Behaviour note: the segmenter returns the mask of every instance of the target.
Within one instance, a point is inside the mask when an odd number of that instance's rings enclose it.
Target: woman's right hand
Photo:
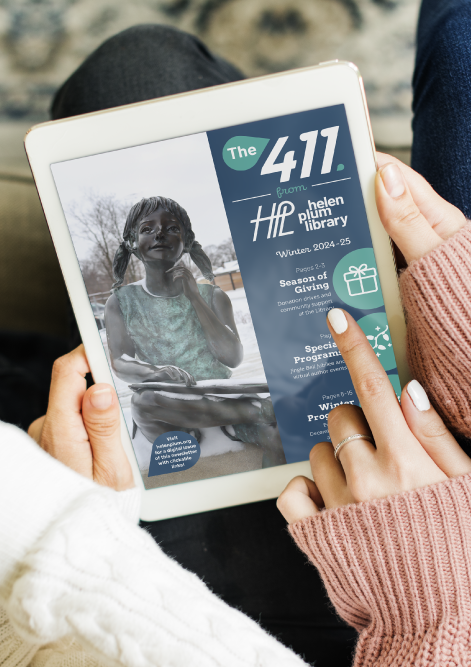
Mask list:
[[[377,152],[378,169],[376,180],[376,203],[383,226],[404,256],[407,264],[422,257],[436,248],[462,228],[467,222],[462,212],[437,194],[424,178],[412,169],[391,156]]]
[[[176,366],[168,365],[169,366],[156,367],[157,371],[144,381],[153,382],[168,382],[183,383],[188,387],[196,384],[194,377],[186,371]]]
[[[349,404],[341,404],[329,413],[328,424],[331,441],[316,444],[311,451],[310,458],[313,481],[304,477],[297,477],[292,480],[278,499],[278,509],[290,524],[316,514],[323,508],[334,508],[349,504],[371,501],[442,482],[450,478],[471,473],[471,460],[464,452],[431,405],[421,385],[415,379],[403,389],[400,405],[397,399],[393,387],[376,354],[357,323],[349,313],[340,309],[332,309],[328,315],[329,330],[347,366],[362,409]],[[354,439],[342,446],[336,459],[335,447],[349,437],[357,434],[365,435],[367,439]]]

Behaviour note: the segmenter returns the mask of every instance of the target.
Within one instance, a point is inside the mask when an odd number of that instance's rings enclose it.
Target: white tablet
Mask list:
[[[115,385],[122,408],[124,445],[142,493],[142,519],[155,520],[276,497],[294,475],[309,474],[308,454],[315,443],[328,439],[327,414],[338,403],[358,403],[348,372],[326,326],[326,314],[333,306],[346,308],[363,328],[398,394],[407,376],[404,321],[390,242],[379,221],[374,198],[375,153],[361,77],[353,64],[336,62],[38,125],[26,135],[25,146],[95,380]]]

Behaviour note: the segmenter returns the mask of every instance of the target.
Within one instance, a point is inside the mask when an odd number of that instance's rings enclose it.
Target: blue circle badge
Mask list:
[[[200,457],[200,445],[195,437],[185,432],[179,431],[170,431],[159,436],[153,443],[151,458],[149,468],[148,477],[154,476],[187,470],[196,464]]]

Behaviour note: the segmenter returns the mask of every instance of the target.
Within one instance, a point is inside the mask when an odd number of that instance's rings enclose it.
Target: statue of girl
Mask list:
[[[153,197],[142,200],[131,208],[127,217],[121,243],[114,258],[113,268],[116,281],[105,308],[105,323],[112,366],[116,375],[125,382],[184,382],[189,388],[199,380],[231,378],[231,368],[236,368],[243,361],[243,348],[238,334],[230,298],[214,284],[197,284],[190,270],[178,262],[186,252],[208,281],[214,281],[211,262],[196,239],[187,213],[176,201],[163,197]],[[151,443],[164,432],[177,430],[195,433],[197,439],[201,438],[200,428],[220,426],[228,437],[261,446],[263,452],[263,468],[286,463],[270,397],[266,399],[243,397],[236,400],[202,396],[201,400],[191,400],[178,394],[173,397],[148,389],[134,393],[132,400],[132,415],[134,423]],[[144,264],[145,278],[137,283],[122,285],[131,254]],[[226,428],[230,424],[236,436],[230,436]]]

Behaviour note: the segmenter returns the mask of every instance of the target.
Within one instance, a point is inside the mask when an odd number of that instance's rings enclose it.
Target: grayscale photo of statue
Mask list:
[[[243,280],[206,133],[200,133],[88,156],[51,165],[101,340],[109,365],[144,486],[148,489],[279,466],[286,462]],[[199,445],[199,457],[192,466],[167,473],[150,467],[154,443],[164,441],[168,432],[181,432]],[[155,196],[156,185],[167,196]]]
[[[131,404],[133,439],[139,430],[150,443],[165,432],[182,431],[190,433],[204,446],[204,428],[219,427],[220,437],[259,447],[263,453],[261,467],[265,468],[286,463],[271,400],[251,393],[250,385],[241,381],[227,382],[244,359],[244,350],[238,333],[231,300],[221,288],[215,285],[211,261],[196,239],[188,214],[178,203],[168,198],[158,196],[141,199],[128,213],[122,236],[123,240],[116,252],[113,265],[115,281],[105,307],[105,324],[111,365],[116,376],[134,389]],[[144,279],[130,284],[122,284],[132,255],[142,263],[145,273]],[[204,276],[204,282],[196,282],[194,275],[181,261],[186,253]],[[144,383],[152,383],[148,390]]]

